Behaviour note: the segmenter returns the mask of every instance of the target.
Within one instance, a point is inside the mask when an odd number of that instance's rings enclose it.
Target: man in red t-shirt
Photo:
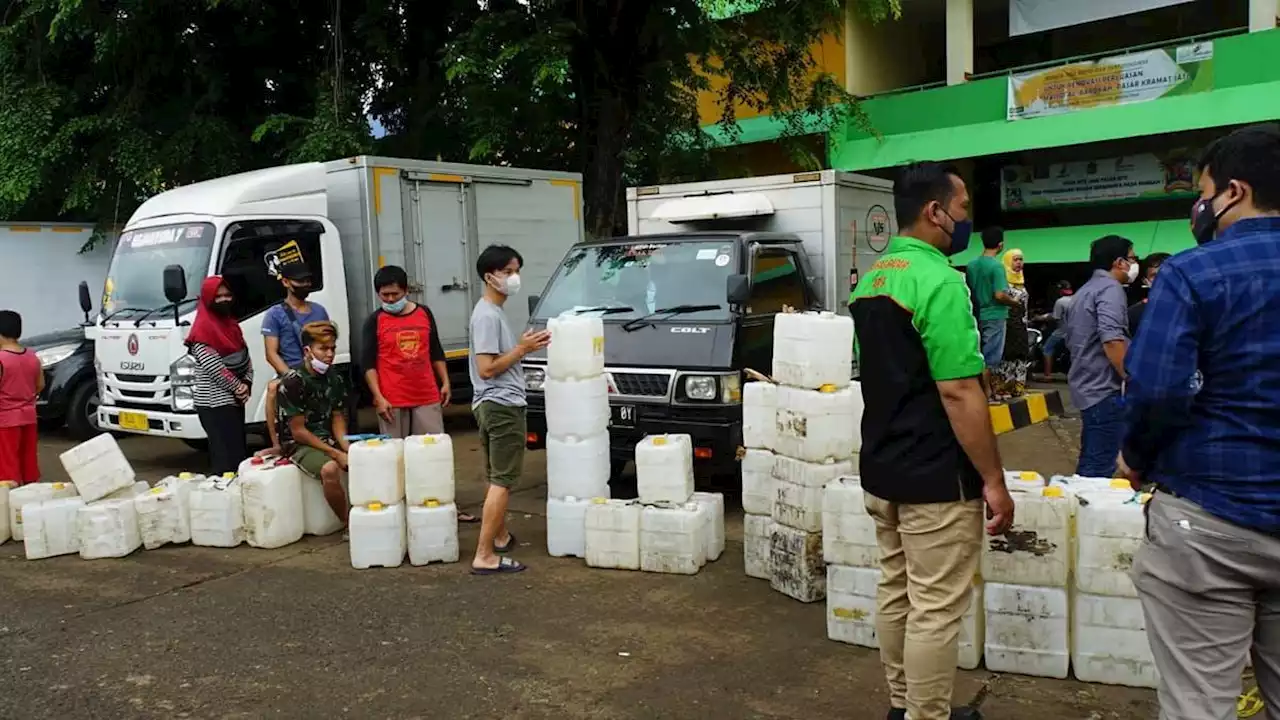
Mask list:
[[[442,409],[450,404],[451,392],[445,356],[434,316],[427,307],[407,300],[408,280],[406,271],[398,266],[389,265],[381,268],[373,276],[381,307],[369,316],[363,327],[363,351],[362,364],[378,416],[381,433],[398,439],[413,435],[445,433]],[[475,522],[474,517],[460,512],[459,519],[465,522]]]

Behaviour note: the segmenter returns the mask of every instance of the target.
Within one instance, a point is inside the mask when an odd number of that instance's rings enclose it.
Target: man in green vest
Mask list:
[[[1001,535],[1012,525],[1014,505],[1007,489],[981,380],[984,368],[974,314],[964,277],[948,263],[948,256],[965,250],[971,233],[966,186],[955,169],[935,163],[918,163],[904,167],[894,185],[895,205],[900,232],[854,290],[852,305],[864,406],[860,471],[867,510],[874,520],[881,559],[876,625],[893,708],[889,720],[978,719],[976,710],[950,707],[958,655],[958,635],[962,617],[969,607],[982,544],[984,500],[987,508],[986,532]]]

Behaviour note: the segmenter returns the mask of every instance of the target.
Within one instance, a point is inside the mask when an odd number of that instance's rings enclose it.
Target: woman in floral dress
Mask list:
[[[1010,307],[1007,323],[1003,361],[992,373],[992,384],[997,399],[1005,401],[1025,395],[1028,369],[1030,365],[1030,350],[1028,340],[1027,318],[1029,298],[1023,274],[1024,258],[1020,249],[1010,249],[1002,257],[1008,284],[1007,294],[1019,302],[1017,306]]]

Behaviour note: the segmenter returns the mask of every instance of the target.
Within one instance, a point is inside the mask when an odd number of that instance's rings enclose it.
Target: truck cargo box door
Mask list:
[[[413,283],[422,289],[414,298],[425,303],[431,308],[438,324],[441,341],[447,350],[468,347],[468,321],[472,305],[471,288],[474,272],[469,261],[466,215],[466,186],[454,183],[418,182],[413,196],[416,221],[415,267],[410,270]]]

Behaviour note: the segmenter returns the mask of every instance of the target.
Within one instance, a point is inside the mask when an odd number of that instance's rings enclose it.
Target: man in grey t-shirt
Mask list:
[[[516,539],[505,526],[510,491],[521,475],[526,439],[526,388],[521,361],[528,354],[547,346],[550,341],[550,331],[526,332],[516,341],[503,309],[506,301],[520,290],[520,270],[524,261],[518,251],[503,245],[491,245],[482,252],[477,261],[477,272],[486,285],[471,315],[469,372],[474,394],[472,409],[479,427],[481,442],[485,453],[488,487],[484,504],[480,536],[471,572],[482,575],[518,572],[527,569],[525,565],[505,555],[516,547]]]
[[[1076,474],[1088,477],[1111,477],[1115,474],[1122,438],[1123,412],[1121,399],[1124,376],[1124,360],[1128,345],[1128,309],[1123,286],[1136,280],[1138,265],[1132,241],[1112,234],[1094,241],[1091,248],[1092,277],[1075,295],[1066,322],[1066,339],[1072,360],[1068,378],[1073,404],[1081,413],[1082,425],[1080,454]]]

